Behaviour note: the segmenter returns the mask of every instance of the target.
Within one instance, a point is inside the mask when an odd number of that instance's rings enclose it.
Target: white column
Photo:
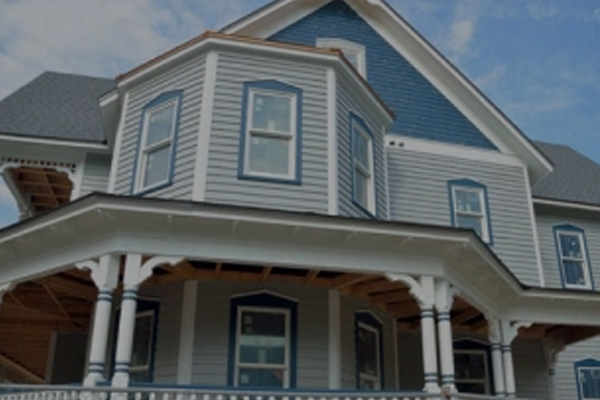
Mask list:
[[[186,281],[183,285],[183,297],[181,309],[180,337],[179,346],[178,361],[177,384],[182,385],[191,385],[193,376],[193,360],[196,316],[198,297],[197,299],[198,289],[198,281]]]
[[[502,355],[504,367],[504,377],[506,396],[512,398],[516,397],[516,385],[511,344],[518,334],[518,330],[522,327],[527,327],[531,325],[531,323],[516,322],[505,321],[503,319],[500,323],[502,336]]]
[[[137,301],[139,285],[152,275],[154,268],[164,264],[168,264],[173,265],[178,263],[183,259],[178,257],[154,257],[143,263],[141,254],[128,254],[126,258],[125,271],[123,281],[124,290],[121,305],[121,312],[117,340],[117,346],[115,358],[115,371],[112,381],[112,387],[127,387],[129,384],[131,360],[137,308]]]
[[[494,392],[497,397],[505,397],[505,389],[504,366],[502,352],[502,340],[501,336],[500,323],[497,318],[487,316],[488,324],[488,335],[490,343],[494,383]]]
[[[105,379],[104,373],[106,358],[106,352],[109,334],[110,320],[112,309],[112,300],[113,292],[116,287],[118,282],[119,266],[119,260],[118,256],[108,255],[100,258],[98,262],[91,260],[77,264],[78,268],[91,270],[91,277],[98,289],[98,293],[94,315],[91,341],[88,362],[88,370],[84,382],[84,386],[94,386],[99,382]]]
[[[329,371],[329,389],[334,390],[338,390],[342,388],[342,379],[341,374],[342,364],[341,355],[342,357],[341,342],[341,299],[340,292],[336,290],[330,290],[328,294],[328,349]]]
[[[545,343],[546,356],[548,368],[549,391],[549,396],[550,400],[558,400],[557,383],[555,373],[556,364],[558,359],[558,356],[565,346],[565,338],[560,336],[552,336],[546,338]]]
[[[436,283],[436,304],[438,328],[438,332],[442,385],[445,393],[451,393],[456,391],[455,381],[454,355],[453,346],[452,329],[450,315],[455,291],[447,281],[439,279]]]

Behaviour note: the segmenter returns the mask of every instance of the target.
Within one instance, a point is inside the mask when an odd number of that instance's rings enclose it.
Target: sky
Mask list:
[[[567,144],[600,163],[600,0],[387,0],[391,5],[470,79],[531,139]],[[44,71],[48,70],[104,77],[113,77],[208,29],[215,30],[265,4],[266,0],[106,0],[0,0],[0,100]],[[14,222],[17,217],[12,196],[6,187],[0,183],[0,227]]]

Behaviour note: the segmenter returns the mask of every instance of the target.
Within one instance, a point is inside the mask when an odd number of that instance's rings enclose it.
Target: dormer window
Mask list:
[[[490,224],[489,211],[486,186],[473,180],[466,179],[449,181],[449,192],[450,197],[452,225],[461,228],[472,229],[485,243],[492,244],[492,237]]]
[[[240,177],[263,180],[280,181],[291,183],[300,183],[300,150],[302,91],[298,89],[276,81],[262,81],[258,82],[245,83],[245,88],[240,153]]]
[[[366,67],[366,50],[363,45],[339,38],[318,38],[316,44],[317,47],[326,48],[336,48],[341,50],[346,58],[361,75],[366,78],[367,74]]]
[[[143,110],[140,136],[138,150],[133,192],[138,194],[158,189],[171,183],[173,172],[175,142],[178,126],[178,120],[181,92],[177,91],[163,94],[145,106]]]

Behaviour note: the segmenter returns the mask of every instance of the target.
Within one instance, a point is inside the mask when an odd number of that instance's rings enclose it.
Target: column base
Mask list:
[[[427,393],[432,393],[437,394],[441,393],[441,391],[440,387],[437,383],[433,382],[426,382],[423,391]]]
[[[97,386],[98,382],[103,381],[104,377],[102,373],[98,372],[90,372],[85,378],[83,383],[84,387],[93,387]]]
[[[124,388],[128,387],[129,383],[129,374],[124,372],[116,372],[113,377],[112,380],[112,387],[120,388]]]

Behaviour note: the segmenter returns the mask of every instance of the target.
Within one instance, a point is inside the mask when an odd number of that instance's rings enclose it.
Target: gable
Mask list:
[[[364,45],[367,50],[367,80],[384,101],[396,114],[396,119],[390,129],[390,133],[416,138],[494,150],[496,146],[482,133],[440,92],[361,17],[342,0],[334,0],[289,26],[271,36],[269,40],[315,46],[317,38],[340,38]]]

